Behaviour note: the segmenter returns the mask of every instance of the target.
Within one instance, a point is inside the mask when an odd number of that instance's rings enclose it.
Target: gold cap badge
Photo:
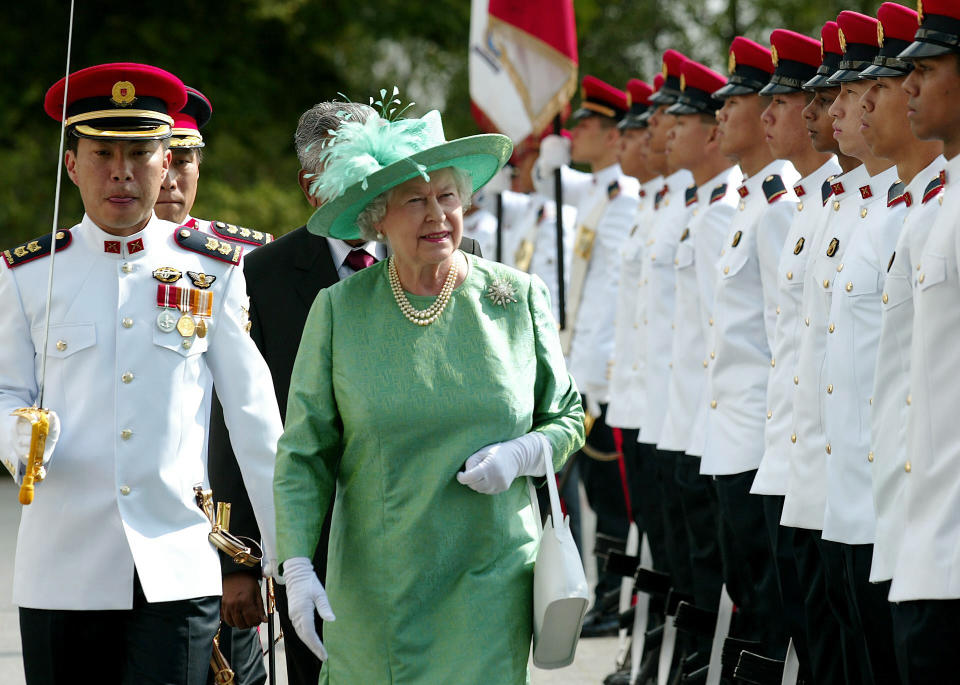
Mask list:
[[[686,86],[685,75],[681,73],[680,80],[680,89],[681,91],[685,91]]]
[[[665,80],[668,76],[668,68],[666,63],[665,60],[662,64],[662,76],[663,76]]]
[[[922,23],[924,18],[923,5],[922,0],[918,0],[917,7],[918,19],[918,23]]]
[[[842,53],[847,53],[847,46],[845,36],[841,28],[838,31],[838,35],[840,47]]]
[[[877,30],[878,46],[883,48],[884,42],[884,34],[883,27],[882,23],[878,22],[877,26]]]
[[[777,49],[775,45],[771,45],[771,54],[772,62],[774,67],[778,66],[779,58]]]
[[[732,74],[736,69],[737,62],[736,61],[735,53],[731,50],[729,55],[728,66],[728,71]]]
[[[130,81],[119,81],[113,84],[111,102],[120,107],[125,107],[130,105],[136,100],[135,93],[135,87]]]

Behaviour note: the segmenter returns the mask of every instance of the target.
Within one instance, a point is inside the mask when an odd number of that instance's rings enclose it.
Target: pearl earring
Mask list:
[[[376,239],[379,241],[383,241],[385,237],[382,233],[378,232],[376,234]]]

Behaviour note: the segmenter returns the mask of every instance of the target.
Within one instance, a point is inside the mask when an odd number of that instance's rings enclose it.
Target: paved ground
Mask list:
[[[0,479],[0,549],[6,550],[0,557],[0,685],[19,685],[24,683],[17,612],[16,608],[10,603],[15,544],[19,519],[20,506],[17,501],[17,489],[5,474]],[[617,638],[582,640],[578,647],[575,663],[566,668],[553,671],[543,671],[533,668],[531,676],[532,685],[599,685],[606,674],[612,671],[617,648]],[[287,685],[281,641],[278,653],[278,685]],[[592,583],[596,575],[595,565],[587,563],[587,577]],[[594,526],[593,521],[587,520],[584,526]],[[82,674],[78,674],[78,680],[83,681]],[[583,539],[591,539],[591,535],[585,535]],[[589,513],[589,509],[584,504],[584,511]]]

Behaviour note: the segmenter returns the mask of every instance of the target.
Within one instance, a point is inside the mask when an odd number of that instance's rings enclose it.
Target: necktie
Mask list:
[[[349,267],[355,271],[361,270],[374,264],[377,260],[371,255],[363,249],[353,249],[346,257],[345,262]]]

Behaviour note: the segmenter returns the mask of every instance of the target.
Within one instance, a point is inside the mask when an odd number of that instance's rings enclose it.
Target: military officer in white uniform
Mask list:
[[[151,66],[124,63],[92,67],[71,75],[67,113],[67,173],[80,189],[86,214],[75,227],[58,232],[43,405],[60,416],[60,436],[32,505],[23,509],[14,572],[14,601],[20,608],[24,660],[28,683],[75,682],[77,673],[97,673],[98,681],[204,683],[219,617],[220,563],[208,536],[210,524],[195,502],[194,486],[205,486],[205,390],[211,376],[221,390],[229,423],[234,427],[237,453],[262,530],[264,556],[275,569],[271,473],[281,426],[275,399],[262,390],[270,384],[269,372],[246,333],[246,293],[240,264],[243,248],[158,219],[152,212],[170,157],[163,139],[170,135],[172,116],[187,101],[184,86],[175,76]],[[24,460],[23,423],[9,412],[37,401],[45,335],[49,236],[5,252],[0,288],[4,344],[0,346],[0,435],[5,463]],[[60,122],[65,86],[62,80],[48,91],[44,109]]]
[[[876,522],[873,499],[870,431],[876,361],[881,330],[882,301],[885,279],[903,224],[907,203],[887,194],[868,209],[852,235],[844,255],[843,271],[838,275],[832,293],[824,367],[826,390],[823,414],[826,436],[831,452],[827,459],[827,494],[822,539],[841,543],[848,600],[862,627],[869,670],[863,674],[867,682],[898,684],[887,583],[874,584],[869,581]],[[909,182],[938,156],[942,147],[940,141],[919,142],[909,132],[907,97],[901,86],[911,67],[896,56],[911,43],[917,24],[917,12],[892,2],[881,6],[878,16],[884,39],[873,65],[859,73],[860,104],[863,137],[875,157],[896,163],[897,178]],[[878,388],[881,395],[887,395],[886,388]],[[894,197],[904,191],[894,189]]]
[[[957,427],[958,385],[953,381],[960,362],[955,338],[960,322],[960,273],[958,269],[958,216],[960,198],[960,113],[947,94],[960,87],[960,73],[957,69],[960,50],[960,6],[943,0],[927,0],[915,41],[900,56],[917,65],[904,84],[912,111],[911,128],[918,139],[942,139],[947,162],[943,177],[942,204],[922,251],[909,253],[914,267],[914,311],[909,388],[911,403],[907,416],[906,504],[902,535],[890,592],[893,611],[894,640],[902,682],[948,682],[955,672],[955,646],[960,638],[958,564],[960,525],[958,492],[960,455]]]
[[[833,181],[827,221],[812,244],[812,254],[806,270],[801,314],[803,318],[796,370],[793,377],[793,427],[791,434],[790,476],[780,524],[810,530],[813,543],[796,551],[800,568],[821,568],[824,577],[827,601],[839,624],[843,667],[848,679],[869,676],[870,670],[858,614],[850,603],[841,545],[823,538],[828,483],[827,466],[833,448],[826,433],[825,413],[827,397],[836,389],[827,381],[824,368],[828,338],[836,333],[836,322],[831,332],[830,311],[834,286],[843,287],[847,284],[845,255],[855,231],[873,221],[886,206],[888,189],[898,178],[892,162],[874,157],[862,135],[860,95],[868,88],[858,81],[859,72],[871,64],[878,51],[877,20],[854,12],[843,12],[838,18],[839,29],[848,36],[838,70],[827,82],[843,86],[829,111],[840,150],[864,163]]]
[[[638,180],[624,175],[617,160],[620,133],[616,126],[626,111],[626,94],[591,75],[583,78],[581,107],[572,116],[575,123],[570,142],[559,136],[547,136],[541,144],[541,154],[534,166],[534,183],[538,193],[554,199],[554,170],[561,167],[564,201],[577,206],[578,225],[570,271],[570,287],[567,302],[567,331],[561,331],[561,342],[566,339],[570,370],[585,398],[592,425],[577,462],[591,508],[597,513],[597,532],[625,540],[629,528],[625,483],[622,479],[613,435],[604,418],[609,396],[609,368],[614,352],[614,315],[619,282],[620,250],[634,223],[638,201]],[[602,616],[597,610],[585,619],[583,635],[615,633],[618,628],[615,610]],[[620,585],[620,579],[612,574],[602,574],[596,590],[597,598]],[[577,172],[564,165],[567,146],[572,161],[590,165],[593,174]]]
[[[720,536],[726,586],[741,614],[739,637],[761,641],[767,657],[782,658],[788,646],[771,547],[766,531],[762,501],[748,493],[762,456],[767,380],[770,364],[776,303],[776,274],[780,252],[794,214],[796,198],[790,189],[799,177],[790,162],[774,159],[762,134],[761,115],[767,103],[757,94],[768,83],[774,70],[770,50],[738,35],[731,44],[730,81],[713,95],[724,102],[718,114],[721,152],[738,162],[746,180],[737,189],[741,201],[719,256],[717,281],[707,348],[708,384],[703,401],[708,406],[707,435],[701,461],[701,474],[714,477],[720,512]]]
[[[703,610],[716,611],[723,579],[716,524],[717,514],[710,481],[699,473],[702,445],[694,446],[690,439],[696,432],[696,420],[706,418],[700,407],[706,384],[705,351],[705,334],[712,311],[714,285],[716,280],[716,258],[735,214],[739,199],[736,190],[742,179],[742,172],[720,151],[716,111],[720,105],[711,95],[727,81],[723,76],[692,60],[682,64],[683,87],[677,102],[665,111],[677,121],[668,134],[666,149],[670,167],[688,169],[693,177],[695,188],[688,190],[685,204],[691,209],[689,218],[679,237],[674,259],[675,293],[672,345],[665,418],[657,449],[675,468],[675,480],[682,513],[681,532],[686,535],[695,604]],[[710,653],[710,638],[697,636],[697,651],[704,656]]]

